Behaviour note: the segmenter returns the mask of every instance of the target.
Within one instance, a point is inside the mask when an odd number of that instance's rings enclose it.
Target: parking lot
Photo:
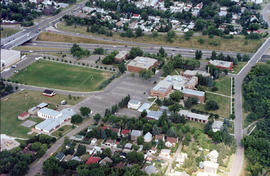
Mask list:
[[[153,82],[160,77],[157,75],[155,76],[149,80],[144,80],[137,75],[133,78],[130,73],[126,73],[126,74],[115,80],[109,85],[107,86],[103,92],[94,93],[85,99],[85,100],[74,106],[75,111],[79,111],[77,110],[82,106],[87,106],[91,108],[92,111],[93,109],[93,114],[99,113],[104,116],[105,109],[117,104],[121,101],[121,99],[130,94],[131,98],[131,99],[135,99],[141,101],[142,103],[146,102],[150,92],[150,90],[153,86]],[[122,115],[131,113],[126,108],[126,110],[122,110],[118,113]],[[130,114],[135,116],[139,114],[136,111]]]

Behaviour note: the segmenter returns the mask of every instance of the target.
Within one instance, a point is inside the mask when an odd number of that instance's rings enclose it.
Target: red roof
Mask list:
[[[100,127],[102,128],[100,129],[104,130],[108,128],[107,126]]]
[[[121,134],[125,135],[130,133],[131,131],[132,130],[123,129],[121,132]]]
[[[167,137],[166,139],[166,143],[168,140],[168,142],[173,143],[177,143],[177,138],[171,137]]]
[[[117,128],[110,128],[111,130],[112,131],[116,133],[120,132],[119,131],[119,129]]]
[[[141,15],[139,14],[133,14],[133,17],[139,17]]]
[[[102,159],[98,157],[89,157],[87,161],[86,160],[86,164],[93,164],[97,163]]]
[[[20,117],[24,117],[29,115],[28,112],[24,112],[19,115]]]

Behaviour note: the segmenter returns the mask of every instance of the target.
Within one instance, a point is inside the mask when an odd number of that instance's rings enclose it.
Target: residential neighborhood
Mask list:
[[[270,137],[270,102],[270,74],[270,35],[270,3],[265,0],[225,0],[203,1],[187,0],[183,1],[173,0],[20,0],[13,1],[3,0],[1,4],[1,27],[0,130],[0,175],[28,176],[41,175],[70,175],[87,176],[91,175],[144,176],[264,176],[270,175]]]

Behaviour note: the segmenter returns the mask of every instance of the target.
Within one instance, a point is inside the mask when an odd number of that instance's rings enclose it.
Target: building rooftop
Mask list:
[[[215,120],[212,125],[212,129],[220,130],[221,129],[223,125],[223,121],[219,121]]]
[[[130,53],[127,51],[120,51],[115,57],[115,58],[120,59],[121,59],[127,55],[128,54]]]
[[[18,116],[23,117],[28,116],[30,114],[28,112],[24,112],[22,113]]]
[[[182,115],[192,118],[200,120],[208,120],[209,116],[210,115],[205,115],[201,114],[193,113],[189,111],[185,110],[181,110],[180,109],[179,114]]]
[[[60,112],[57,111],[52,109],[47,108],[43,108],[38,111],[40,113],[46,114],[55,118],[60,115]]]
[[[198,70],[187,70],[182,74],[184,75],[188,75],[192,76],[201,75],[204,77],[209,77],[210,75],[210,74],[204,71]]]
[[[217,169],[219,165],[220,164],[215,163],[211,161],[204,161],[203,165],[205,166],[203,167],[207,167],[216,168]]]
[[[97,163],[102,159],[99,157],[89,157],[87,161],[86,160],[86,164],[92,164]]]
[[[131,99],[131,101],[130,99],[128,103],[131,104],[137,105],[141,104],[141,102],[137,100],[133,99]]]
[[[147,113],[147,118],[153,118],[151,119],[159,120],[159,119],[162,115],[163,112],[161,111],[154,111],[148,110]]]
[[[169,82],[165,80],[163,80],[161,81],[153,87],[153,90],[156,91],[163,92],[164,93],[168,91],[168,89],[172,88],[172,83]]]
[[[143,112],[143,110],[148,110],[150,108],[150,104],[148,103],[143,103],[145,104],[141,104],[143,105],[139,107],[141,108],[138,109],[139,112]]]
[[[138,136],[136,137],[142,136],[143,132],[140,130],[132,130],[131,132],[131,136]]]
[[[157,173],[158,171],[156,167],[152,165],[148,166],[146,166],[145,169],[145,173],[146,171],[147,175],[149,175]]]
[[[230,67],[232,63],[232,62],[225,61],[219,60],[210,60],[209,63],[216,66],[225,67]]]
[[[158,60],[147,57],[136,57],[135,59],[131,60],[128,64],[128,66],[132,66],[137,67],[144,69],[148,69],[154,65],[157,61]]]
[[[7,60],[15,55],[19,55],[18,54],[20,55],[21,52],[16,50],[12,50],[2,49],[1,47],[1,54],[0,58],[2,58],[0,60],[3,61]]]
[[[183,88],[182,93],[196,96],[205,96],[205,92],[201,91],[194,90],[190,89],[184,89]]]
[[[48,106],[48,103],[43,102],[41,103],[38,105],[37,104],[37,108],[41,108],[40,109],[45,107]]]

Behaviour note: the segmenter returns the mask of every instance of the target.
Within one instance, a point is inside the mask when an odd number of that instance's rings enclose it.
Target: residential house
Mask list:
[[[131,133],[131,140],[135,141],[136,139],[137,141],[137,138],[143,135],[143,131],[139,130],[132,130]]]
[[[153,137],[152,138],[152,134],[149,132],[145,134],[144,137],[144,142],[151,142]]]
[[[204,167],[204,172],[210,174],[216,174],[217,172],[217,171],[219,164],[215,163],[211,161],[204,161],[203,165]]]
[[[163,134],[158,134],[160,135],[155,135],[155,142],[158,142],[160,140],[164,142],[165,142],[165,135]]]
[[[150,175],[158,173],[158,171],[156,167],[152,165],[148,166],[146,166],[144,170],[148,176],[149,175]]]
[[[159,156],[159,157],[169,159],[170,158],[170,154],[171,150],[169,149],[161,149]]]
[[[89,157],[87,161],[86,162],[87,165],[92,164],[98,163],[101,159],[100,157]]]
[[[124,149],[126,149],[131,150],[132,148],[132,144],[130,143],[126,143],[124,147]]]
[[[105,165],[109,163],[110,163],[114,162],[108,157],[106,157],[100,161],[99,164],[104,166]]]
[[[210,160],[211,161],[216,163],[218,158],[219,154],[216,150],[214,150],[210,152],[207,156]]]
[[[220,131],[222,129],[223,125],[224,122],[222,121],[214,120],[213,124],[212,125],[212,131],[215,132]]]
[[[174,147],[175,147],[175,146],[178,142],[178,138],[170,137],[166,137],[166,139],[165,146],[169,148]]]
[[[147,114],[146,118],[150,120],[159,120],[160,116],[161,117],[163,113],[162,111],[155,111],[147,110]]]
[[[65,154],[62,152],[58,152],[55,157],[55,158],[61,162],[65,157]]]
[[[127,137],[131,132],[131,130],[126,129],[122,129],[121,132],[121,136],[123,137]]]

